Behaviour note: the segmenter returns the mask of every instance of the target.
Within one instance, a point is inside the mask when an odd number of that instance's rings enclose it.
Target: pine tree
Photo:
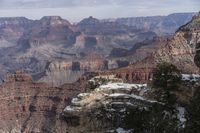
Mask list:
[[[186,109],[187,113],[186,114],[186,119],[187,119],[185,131],[187,133],[199,133],[200,131],[200,87],[198,87],[192,99],[190,104]]]
[[[174,93],[174,91],[176,91],[180,82],[181,82],[181,77],[180,72],[177,68],[177,67],[172,64],[164,62],[162,63],[157,65],[157,66],[153,71],[152,87],[154,88],[156,96],[157,96],[157,100],[166,104],[167,105],[173,105],[176,101],[176,97]]]

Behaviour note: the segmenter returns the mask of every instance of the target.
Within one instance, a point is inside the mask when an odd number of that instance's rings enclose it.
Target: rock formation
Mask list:
[[[149,91],[146,85],[140,84],[128,84],[124,83],[121,79],[116,78],[112,75],[108,75],[106,76],[97,76],[88,81],[92,84],[100,83],[99,87],[95,88],[88,93],[80,93],[77,97],[72,99],[71,105],[67,106],[64,111],[64,115],[67,121],[71,125],[68,130],[70,132],[99,132],[97,133],[103,132],[107,132],[112,129],[113,129],[112,124],[116,122],[111,120],[113,115],[118,112],[120,115],[118,119],[119,125],[120,127],[120,118],[122,120],[127,108],[147,108],[159,103],[155,101],[148,98],[149,93],[146,93]],[[99,83],[102,81],[101,80],[105,82]],[[101,117],[103,118],[101,122]]]
[[[157,62],[166,61],[164,62],[169,62],[175,65],[184,73],[198,73],[199,71],[199,70],[195,64],[194,62],[195,52],[196,51],[195,49],[197,45],[200,41],[200,33],[199,35],[200,28],[200,24],[198,23],[199,17],[200,16],[195,16],[190,22],[183,26],[179,28],[173,37],[167,43],[163,48],[155,52],[157,53],[154,54]]]

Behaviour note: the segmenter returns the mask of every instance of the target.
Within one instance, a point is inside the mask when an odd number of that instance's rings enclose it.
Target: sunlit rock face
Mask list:
[[[200,30],[196,36],[198,37],[196,40],[196,44],[197,42],[196,47],[196,52],[195,59],[194,59],[197,66],[200,67],[200,39],[199,34]],[[198,15],[199,16],[194,17],[193,20],[193,25],[192,23],[193,27],[195,25],[196,28],[200,29],[200,11]]]
[[[199,70],[196,66],[194,62],[195,52],[196,51],[195,49],[198,44],[199,44],[200,40],[200,36],[199,32],[200,32],[199,20],[199,16],[198,15],[194,17],[193,18],[190,22],[183,26],[179,28],[174,36],[169,40],[164,48],[160,50],[155,54],[155,58],[156,58],[158,62],[163,61],[169,62],[172,63],[178,67],[181,71],[189,73],[198,73],[198,69]]]

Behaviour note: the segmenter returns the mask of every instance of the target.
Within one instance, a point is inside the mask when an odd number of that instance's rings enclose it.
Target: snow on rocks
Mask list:
[[[127,130],[124,129],[120,127],[117,127],[119,128],[112,130],[106,132],[111,133],[133,133],[134,130],[133,129]]]
[[[131,84],[119,82],[116,82],[121,80],[111,76],[107,76],[104,78],[111,79],[111,80],[105,84],[101,84],[100,86],[93,90],[92,89],[90,93],[82,93],[77,96],[77,97],[72,99],[71,105],[66,107],[65,111],[71,112],[73,109],[77,111],[77,108],[81,110],[88,110],[102,106],[102,105],[106,107],[110,105],[115,105],[115,107],[117,107],[116,105],[119,105],[119,107],[124,107],[128,106],[137,107],[135,106],[142,107],[148,107],[157,102],[146,98],[143,94],[148,90],[147,85],[148,84]],[[89,81],[97,80],[94,79],[103,78],[101,77],[96,77]],[[139,92],[143,91],[142,92],[142,93]]]
[[[177,107],[178,114],[177,115],[177,116],[179,120],[179,126],[183,128],[185,127],[186,118],[185,117],[185,113],[186,111],[184,107]]]
[[[132,133],[134,131],[132,130],[126,130],[122,128],[121,129],[120,127],[116,129],[116,132],[119,133]]]
[[[190,82],[194,81],[198,81],[200,79],[200,75],[198,74],[182,74],[182,80],[185,81],[192,81]]]
[[[109,83],[105,85],[101,85],[98,89],[97,87],[96,91],[106,90],[104,89],[109,90],[113,90],[122,89],[131,90],[132,88],[139,89],[147,87],[147,85],[145,84],[135,84],[121,83]]]

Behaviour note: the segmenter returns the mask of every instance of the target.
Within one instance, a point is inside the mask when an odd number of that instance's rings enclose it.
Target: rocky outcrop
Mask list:
[[[67,121],[71,125],[68,130],[70,132],[98,132],[98,133],[102,132],[106,132],[114,128],[112,124],[117,123],[117,126],[122,126],[122,119],[126,114],[128,108],[147,108],[159,103],[148,98],[147,93],[149,90],[145,84],[128,84],[124,83],[121,79],[116,78],[112,75],[108,75],[106,76],[98,76],[93,78],[88,82],[91,84],[100,84],[100,86],[95,88],[88,93],[80,93],[77,97],[72,99],[72,103],[64,109],[64,115]],[[119,113],[117,120],[115,121],[113,116],[115,113]]]

